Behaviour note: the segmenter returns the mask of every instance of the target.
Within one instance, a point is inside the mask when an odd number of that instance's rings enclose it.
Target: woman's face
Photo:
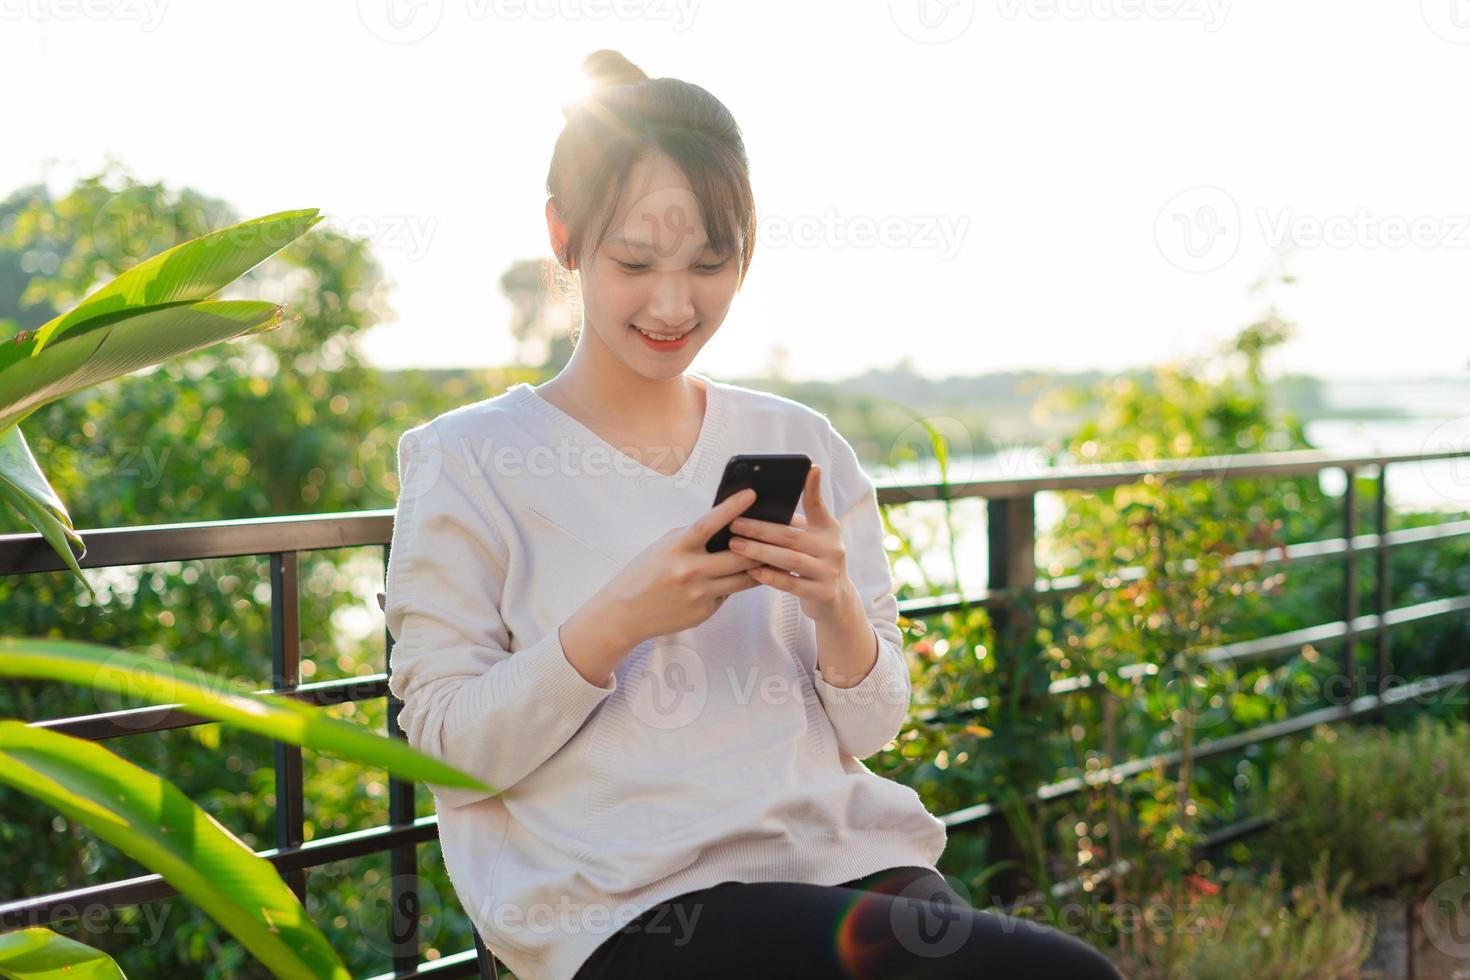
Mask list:
[[[681,374],[720,326],[736,291],[739,274],[739,254],[719,255],[708,247],[699,205],[681,169],[666,157],[657,155],[639,161],[631,170],[624,194],[603,241],[583,250],[578,267],[583,300],[584,329],[633,370],[649,378],[672,378]],[[669,340],[651,341],[638,332],[643,330]]]

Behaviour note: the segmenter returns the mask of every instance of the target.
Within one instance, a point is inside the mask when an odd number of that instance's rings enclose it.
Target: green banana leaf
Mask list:
[[[12,720],[0,720],[0,781],[50,805],[161,876],[224,927],[278,977],[352,980],[349,972],[276,870],[169,782],[122,759],[98,745]]]
[[[87,325],[115,314],[197,301],[209,297],[299,237],[322,219],[318,208],[279,212],[239,223],[179,244],[125,271],[83,299],[76,307],[46,323],[35,332],[36,347],[30,352],[33,357],[61,335],[74,334]]]
[[[101,951],[43,927],[31,927],[0,935],[0,976],[14,980],[127,980],[125,974],[109,956]]]
[[[75,531],[67,509],[42,472],[18,426],[0,433],[0,499],[9,503],[33,526],[39,531],[56,552],[62,556],[95,600],[97,595],[82,573],[77,561],[86,554],[86,547],[82,539]]]
[[[41,406],[79,390],[241,336],[275,329],[281,322],[281,307],[263,301],[207,301],[124,311],[107,318],[105,323],[95,319],[56,339],[42,350],[39,335],[0,347],[0,431],[4,431]]]
[[[367,766],[382,768],[401,778],[494,793],[499,792],[439,760],[410,747],[404,740],[382,736],[355,724],[329,717],[322,709],[285,696],[256,694],[232,679],[214,677],[189,666],[174,664],[102,645],[75,641],[0,637],[0,674],[73,683],[99,690],[109,690],[162,705],[176,703],[195,714]]]

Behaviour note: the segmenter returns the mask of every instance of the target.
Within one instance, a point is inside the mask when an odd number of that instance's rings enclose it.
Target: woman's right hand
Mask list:
[[[704,545],[717,532],[746,511],[756,498],[755,490],[745,489],[725,499],[689,526],[671,529],[633,558],[598,594],[628,627],[632,643],[694,627],[711,617],[719,608],[723,597],[762,584],[745,572],[764,563],[730,550],[708,553]]]

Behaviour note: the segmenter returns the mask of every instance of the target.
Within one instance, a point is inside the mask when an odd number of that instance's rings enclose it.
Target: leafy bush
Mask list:
[[[1294,752],[1283,757],[1272,770],[1269,785],[1270,806],[1279,821],[1267,845],[1289,873],[1303,869],[1320,854],[1328,854],[1333,872],[1351,872],[1359,890],[1408,889],[1449,878],[1470,861],[1470,724],[1455,718],[1442,723],[1420,715],[1408,729],[1394,733],[1382,728],[1340,729],[1320,728]]]
[[[1236,980],[1247,976],[1277,980],[1311,980],[1315,978],[1358,978],[1360,966],[1370,953],[1374,930],[1370,916],[1344,907],[1343,896],[1351,878],[1344,876],[1331,885],[1325,859],[1314,864],[1310,878],[1296,885],[1284,896],[1281,869],[1275,865],[1263,876],[1239,874],[1212,895],[1206,893],[1187,909],[1172,907],[1175,925],[1169,928],[1149,930],[1148,941],[1126,955],[1115,957],[1122,972],[1135,980],[1188,977],[1198,980]]]

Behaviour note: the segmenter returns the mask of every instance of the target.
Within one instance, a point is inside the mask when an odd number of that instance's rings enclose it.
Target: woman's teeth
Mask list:
[[[673,341],[681,338],[686,335],[689,331],[677,334],[661,334],[653,333],[638,328],[634,324],[634,329],[651,339],[663,341]]]

